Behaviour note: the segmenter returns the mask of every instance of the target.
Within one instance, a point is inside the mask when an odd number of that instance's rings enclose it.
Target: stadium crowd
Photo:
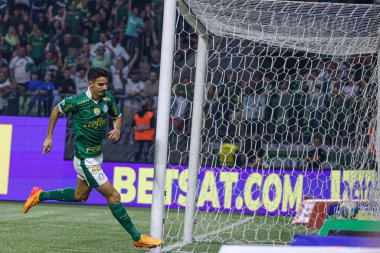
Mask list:
[[[371,81],[376,59],[373,55],[362,55],[344,59],[340,58],[330,59],[314,59],[318,64],[310,64],[303,68],[292,69],[290,73],[279,73],[267,72],[263,68],[251,82],[240,81],[239,74],[234,71],[227,71],[223,82],[217,85],[209,84],[205,108],[206,118],[205,138],[212,139],[217,132],[222,142],[220,162],[226,162],[225,156],[229,155],[230,163],[245,167],[248,163],[255,164],[265,156],[263,141],[271,145],[282,144],[285,149],[291,149],[300,145],[306,145],[313,150],[303,153],[304,161],[312,163],[314,167],[321,165],[327,158],[326,154],[319,156],[314,156],[317,145],[313,144],[313,140],[323,143],[324,149],[328,147],[332,150],[346,147],[350,150],[356,150],[363,141],[358,136],[367,136],[370,125],[369,120],[375,116],[371,106],[376,99],[377,90],[376,83]],[[260,140],[259,142],[252,144],[252,140]]]
[[[48,116],[52,106],[63,96],[78,94],[87,89],[86,71],[90,67],[104,67],[111,73],[110,89],[118,99],[121,107],[123,102],[130,107],[137,106],[143,99],[150,99],[154,100],[158,93],[158,76],[160,65],[160,43],[162,11],[151,1],[131,1],[118,0],[114,1],[68,0],[51,1],[47,0],[36,0],[32,1],[3,1],[0,5],[0,64],[1,68],[0,81],[0,114],[7,115],[27,115]]]

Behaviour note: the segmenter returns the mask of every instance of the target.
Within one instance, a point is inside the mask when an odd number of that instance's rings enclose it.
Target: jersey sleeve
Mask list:
[[[117,118],[121,117],[121,113],[119,107],[118,107],[114,98],[111,94],[109,94],[110,102],[110,111],[109,109],[108,113],[111,118]]]
[[[61,113],[64,113],[75,112],[76,108],[76,101],[75,96],[71,96],[63,99],[59,104],[59,109]]]

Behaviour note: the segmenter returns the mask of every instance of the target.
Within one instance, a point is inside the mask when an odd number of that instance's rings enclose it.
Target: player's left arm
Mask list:
[[[113,123],[114,129],[110,131],[109,131],[108,135],[108,139],[113,142],[115,142],[119,140],[120,136],[120,131],[122,123],[122,117],[119,117],[115,119],[114,118]]]
[[[117,105],[115,101],[115,100],[111,94],[109,94],[109,98],[111,99],[110,108],[110,109],[108,112],[112,119],[113,119],[113,123],[114,129],[108,132],[108,139],[113,142],[117,142],[120,138],[121,133],[122,119],[120,110]]]

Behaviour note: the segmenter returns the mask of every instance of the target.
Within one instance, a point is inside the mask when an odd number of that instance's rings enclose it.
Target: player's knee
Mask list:
[[[121,198],[120,194],[116,191],[114,191],[109,198],[109,202],[113,204],[116,203],[120,203],[121,199]]]

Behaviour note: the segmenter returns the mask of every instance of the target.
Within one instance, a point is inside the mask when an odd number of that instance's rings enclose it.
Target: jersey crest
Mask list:
[[[103,108],[103,112],[106,113],[107,113],[109,108],[108,107],[106,103]]]
[[[95,109],[94,107],[94,113],[97,117],[100,113],[100,108],[96,107]]]

